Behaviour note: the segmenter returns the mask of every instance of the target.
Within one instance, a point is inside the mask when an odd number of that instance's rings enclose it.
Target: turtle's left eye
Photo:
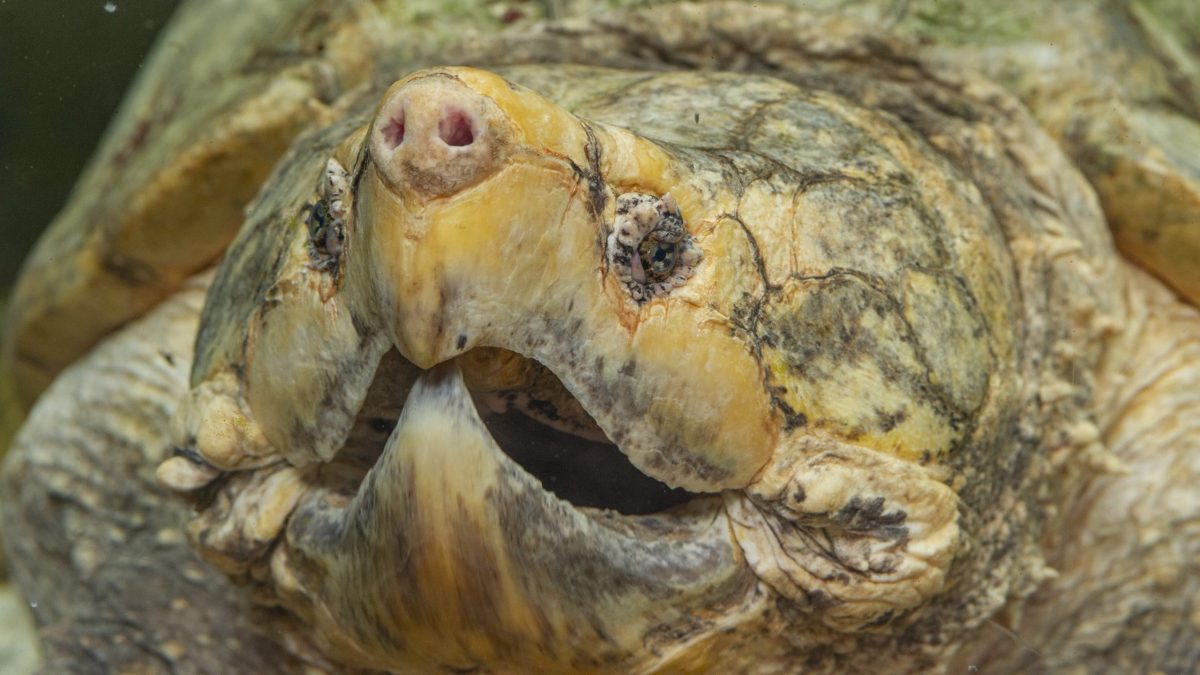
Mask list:
[[[647,277],[655,281],[665,280],[675,267],[678,250],[677,243],[658,240],[652,234],[643,239],[639,247],[639,255]]]
[[[625,193],[617,198],[616,218],[608,242],[608,260],[610,267],[635,301],[642,302],[656,296],[662,296],[687,282],[700,258],[700,250],[685,227],[679,208],[669,194],[658,197],[642,193]]]

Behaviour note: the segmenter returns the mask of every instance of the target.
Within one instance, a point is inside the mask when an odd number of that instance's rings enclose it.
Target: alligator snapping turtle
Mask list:
[[[387,3],[281,2],[223,28],[253,47],[204,61],[188,87],[228,78],[216,97],[167,84],[175,56],[160,54],[128,112],[159,115],[120,123],[85,182],[116,186],[79,194],[26,270],[6,339],[18,392],[36,403],[5,464],[5,528],[15,577],[34,606],[49,667],[57,671],[731,672],[1128,669],[1184,672],[1200,664],[1200,496],[1200,338],[1195,261],[1178,255],[1199,245],[1192,160],[1177,149],[1105,145],[1088,123],[1143,119],[1092,115],[1097,79],[1050,93],[1008,78],[1059,142],[1007,91],[944,57],[988,65],[971,46],[907,45],[869,19],[736,4],[675,5],[517,26],[493,35],[423,41]],[[1170,233],[1168,246],[1140,240],[1137,258],[1176,292],[1119,256],[1106,224]],[[211,43],[220,3],[193,3],[172,30],[176,41]],[[1092,7],[1053,10],[1053,20],[1119,33],[1129,16]],[[1167,207],[1131,225],[1118,207],[1133,175]],[[1191,55],[1183,49],[1148,59],[1165,83]],[[1180,145],[1195,141],[1182,103],[1173,113]],[[230,214],[262,184],[244,219]],[[264,180],[288,140],[307,128]],[[214,273],[206,270],[241,225]]]

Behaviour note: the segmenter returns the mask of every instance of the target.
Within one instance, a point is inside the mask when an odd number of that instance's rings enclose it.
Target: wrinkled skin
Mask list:
[[[229,633],[278,630],[285,653],[321,669],[514,672],[844,672],[890,664],[898,672],[974,666],[1001,672],[1119,663],[1181,671],[1198,662],[1194,609],[1197,446],[1200,325],[1195,310],[1117,256],[1093,190],[1031,116],[998,86],[851,25],[781,11],[718,7],[677,8],[592,26],[595,53],[633,53],[608,44],[657,44],[676,57],[733,44],[772,65],[722,64],[770,74],[664,73],[560,65],[421,69],[388,86],[347,93],[332,124],[302,139],[276,169],[217,271],[200,315],[173,299],[53,384],[24,431],[8,470],[9,485],[39,470],[32,448],[62,444],[55,417],[89,405],[156,411],[155,424],[141,430],[143,464],[197,508],[186,531],[200,554],[241,588],[213,581],[213,612],[269,618]],[[540,425],[566,430],[563,452],[584,454],[581,438],[614,445],[639,473],[692,495],[683,505],[622,514],[563,499],[512,448],[500,399]],[[629,199],[681,220],[695,252],[678,284],[642,295],[629,284],[651,266],[615,252]],[[154,406],[133,395],[82,402],[79,388],[110,359],[155,362],[144,336],[168,330],[197,340],[169,350],[174,379],[156,388]],[[187,671],[187,644],[168,637],[153,637],[163,661]],[[478,48],[496,63],[524,60],[515,37]],[[107,430],[111,417],[92,412],[80,424]]]

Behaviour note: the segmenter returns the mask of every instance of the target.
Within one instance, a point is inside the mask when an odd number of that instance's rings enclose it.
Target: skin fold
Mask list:
[[[536,41],[517,30],[460,47],[466,66],[415,67],[381,28],[390,17],[360,7],[319,20],[325,59],[342,84],[267,179],[215,272],[104,342],[49,386],[9,455],[4,473],[5,530],[21,584],[51,598],[33,541],[70,541],[80,522],[124,512],[61,562],[83,575],[73,604],[49,600],[39,613],[51,662],[86,672],[88,658],[65,648],[89,635],[102,670],[265,672],[239,653],[328,672],[860,672],[886,663],[893,672],[1032,672],[1119,666],[1185,671],[1196,663],[1197,456],[1200,324],[1195,308],[1117,254],[1101,199],[1037,117],[999,85],[859,23],[773,8],[713,4],[660,7],[538,29]],[[561,432],[567,457],[580,439],[614,448],[642,476],[681,496],[679,505],[628,515],[569,502],[514,455],[497,419],[514,413]],[[96,578],[117,589],[155,545],[171,557],[152,587],[201,613],[163,622],[124,649],[128,628],[75,622],[111,602]],[[64,489],[58,448],[96,448],[98,441],[71,441],[71,429],[127,447],[125,492],[84,471]],[[641,291],[656,250],[679,282]],[[222,626],[205,639],[228,647],[198,658],[196,626]],[[140,384],[89,399],[88,386],[129,381]],[[126,609],[140,626],[165,609]],[[690,69],[699,58],[736,73]],[[129,493],[158,496],[128,508]]]

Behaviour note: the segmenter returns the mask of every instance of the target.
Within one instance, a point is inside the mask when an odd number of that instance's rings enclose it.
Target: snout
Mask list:
[[[415,191],[426,196],[443,196],[457,192],[478,182],[502,165],[513,140],[512,125],[492,99],[444,73],[435,72],[397,83],[385,96],[372,123],[369,138],[371,158],[384,178],[394,189]]]

